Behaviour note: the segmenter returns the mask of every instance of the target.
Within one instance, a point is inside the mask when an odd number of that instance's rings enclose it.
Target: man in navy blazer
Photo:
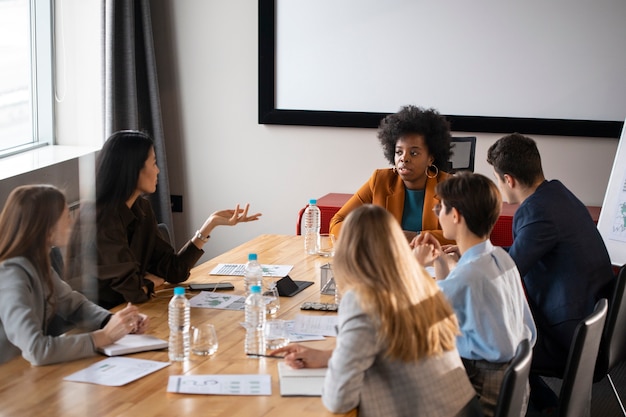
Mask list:
[[[592,311],[596,302],[611,293],[614,276],[609,256],[602,238],[585,205],[558,180],[547,181],[543,174],[540,155],[534,139],[515,133],[501,138],[489,148],[487,162],[493,166],[498,185],[506,202],[520,205],[513,218],[513,245],[508,249],[519,270],[538,331],[538,339],[533,351],[532,371],[547,370],[563,374],[576,325]]]

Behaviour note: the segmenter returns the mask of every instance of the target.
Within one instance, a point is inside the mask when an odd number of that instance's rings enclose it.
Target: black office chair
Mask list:
[[[529,340],[525,339],[520,344],[517,349],[515,356],[507,368],[505,372],[497,402],[494,417],[519,417],[522,409],[527,405],[524,400],[529,401],[525,396],[528,385],[528,379],[530,371],[532,359],[532,349]]]
[[[607,315],[608,307],[608,299],[602,299],[597,302],[593,312],[586,318],[578,324],[575,331],[566,366],[559,397],[559,404],[558,417],[588,417],[590,414],[591,398],[595,364],[597,359],[602,335]]]
[[[602,338],[594,375],[594,382],[599,382],[606,376],[612,388],[624,416],[626,416],[626,411],[622,401],[610,375],[615,366],[626,360],[626,264],[619,271],[615,285]]]
[[[162,238],[173,246],[174,244],[171,239],[171,236],[167,224],[163,223],[159,223],[158,226],[159,233],[160,233]]]
[[[463,170],[474,171],[475,152],[476,144],[476,137],[452,137],[452,142],[451,140],[453,154],[450,159],[449,163],[450,165],[447,170],[447,172],[452,173]]]

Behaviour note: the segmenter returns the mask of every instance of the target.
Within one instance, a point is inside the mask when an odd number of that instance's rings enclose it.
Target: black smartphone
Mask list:
[[[234,290],[234,285],[229,282],[221,282],[217,283],[193,283],[189,284],[189,290],[203,290],[207,291],[224,290]]]

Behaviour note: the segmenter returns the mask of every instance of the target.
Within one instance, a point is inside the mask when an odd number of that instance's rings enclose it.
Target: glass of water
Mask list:
[[[278,288],[277,288],[275,283],[270,283],[266,289],[263,294],[266,303],[266,307],[267,313],[271,317],[275,317],[280,308],[280,300],[278,292]]]
[[[278,319],[271,319],[266,322],[265,327],[265,336],[267,349],[270,350],[281,348],[289,344],[289,338],[286,321]]]
[[[201,356],[209,356],[215,354],[218,348],[218,341],[214,325],[212,324],[202,324],[192,327],[191,342],[191,350],[193,354]]]

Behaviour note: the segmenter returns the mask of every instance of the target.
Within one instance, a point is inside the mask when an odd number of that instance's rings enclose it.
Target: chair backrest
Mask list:
[[[608,309],[608,301],[604,298],[597,302],[593,312],[577,325],[569,354],[559,398],[559,417],[580,417],[589,416],[594,370]]]
[[[453,146],[452,150],[453,154],[449,161],[450,163],[449,172],[453,173],[462,170],[474,171],[475,152],[476,144],[476,137],[453,137],[451,142]]]
[[[597,360],[594,378],[594,382],[600,381],[618,364],[626,359],[626,324],[626,264],[619,271],[611,300]]]
[[[505,372],[497,402],[494,417],[519,417],[525,399],[525,395],[532,359],[532,349],[529,340],[524,339],[518,347],[515,356],[507,368]]]
[[[163,223],[159,223],[158,226],[159,233],[160,233],[162,238],[173,246],[173,242],[172,242],[170,233],[167,224]]]

